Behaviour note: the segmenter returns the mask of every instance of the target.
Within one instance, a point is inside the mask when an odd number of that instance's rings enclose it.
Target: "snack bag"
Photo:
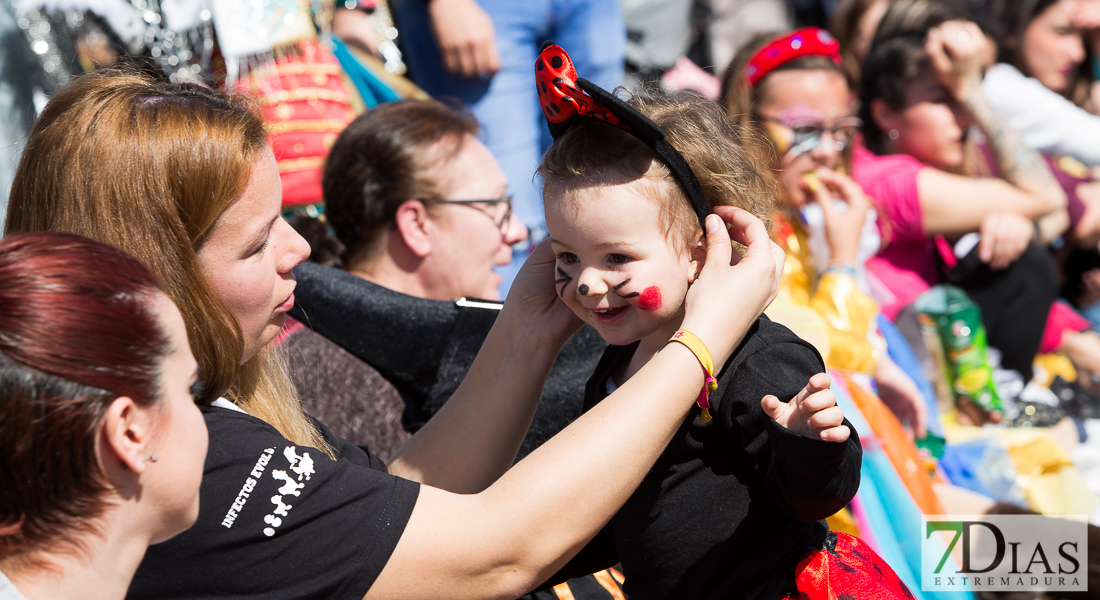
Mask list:
[[[987,341],[978,306],[972,302],[963,290],[955,286],[940,284],[918,297],[914,304],[923,325],[936,327],[942,346],[948,381],[957,401],[962,398],[966,398],[984,410],[990,412],[1002,410],[1001,400],[996,391],[987,357]]]

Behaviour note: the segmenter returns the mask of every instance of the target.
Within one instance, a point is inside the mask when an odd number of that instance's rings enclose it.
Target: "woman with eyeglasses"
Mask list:
[[[404,100],[381,105],[355,119],[333,143],[322,182],[327,220],[340,247],[339,270],[307,263],[298,269],[297,314],[305,326],[292,322],[286,340],[293,379],[307,411],[330,425],[339,436],[369,447],[385,460],[437,410],[452,388],[435,403],[428,396],[436,381],[442,352],[453,329],[450,320],[457,297],[500,301],[498,266],[510,264],[513,246],[527,239],[527,229],[512,214],[508,182],[494,157],[476,137],[478,126],[472,116],[434,100]],[[470,344],[470,362],[492,324],[490,319],[476,330],[476,341]],[[417,326],[431,321],[436,331],[427,339]],[[339,321],[335,332],[325,328],[329,321]],[[314,291],[325,303],[315,302]]]
[[[787,254],[779,299],[767,310],[770,317],[793,328],[818,346],[830,367],[875,374],[882,399],[922,438],[925,431],[926,410],[915,383],[885,355],[876,351],[867,336],[879,307],[866,293],[863,263],[881,246],[874,209],[859,185],[846,174],[861,121],[852,115],[852,101],[837,43],[826,30],[807,28],[785,34],[761,34],[740,49],[726,75],[723,97],[729,113],[757,136],[748,136],[746,143],[762,166],[767,164],[779,185],[781,204],[773,234]]]
[[[370,281],[417,297],[448,301],[461,297],[500,300],[500,278],[492,269],[511,262],[512,246],[527,239],[527,229],[512,215],[508,181],[492,153],[477,139],[478,125],[472,116],[435,101],[408,100],[382,105],[356,119],[340,136],[329,154],[323,184],[328,218],[344,247],[343,269]]]

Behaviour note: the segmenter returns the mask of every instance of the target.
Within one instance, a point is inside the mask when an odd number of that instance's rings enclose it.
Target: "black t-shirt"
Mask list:
[[[418,496],[419,484],[388,474],[382,461],[366,450],[337,437],[318,422],[319,428],[341,460],[334,461],[314,448],[296,446],[259,418],[225,408],[210,406],[201,408],[211,437],[200,493],[200,514],[194,527],[166,542],[150,547],[131,584],[127,598],[167,599],[172,598],[361,599],[381,572],[404,530]]]
[[[720,372],[718,388],[710,394],[712,421],[704,425],[695,406],[651,471],[611,521],[552,581],[602,569],[621,561],[625,582],[624,590],[631,600],[682,598],[780,597],[792,581],[794,565],[808,549],[819,548],[829,530],[822,520],[846,505],[858,490],[862,450],[853,428],[850,440],[841,444],[812,440],[792,433],[769,418],[760,406],[761,397],[770,393],[787,402],[806,385],[810,376],[825,370],[819,352],[785,328],[762,316]],[[586,388],[586,411],[607,396],[606,385],[613,372],[632,358],[637,345],[608,347]]]

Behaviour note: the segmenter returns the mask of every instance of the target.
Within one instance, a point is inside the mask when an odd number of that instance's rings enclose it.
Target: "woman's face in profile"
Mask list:
[[[149,453],[158,455],[156,463],[147,463],[141,478],[142,487],[153,497],[153,505],[160,510],[161,526],[151,544],[163,541],[190,527],[197,519],[199,508],[199,491],[208,444],[208,434],[204,419],[193,398],[192,391],[198,377],[197,364],[191,353],[183,320],[176,306],[163,294],[159,294],[155,304],[163,329],[167,332],[171,350],[162,363],[158,379],[160,396],[158,401],[145,410],[153,411],[153,424],[152,440],[148,448]]]
[[[444,204],[432,206],[431,213],[435,231],[432,274],[437,288],[443,290],[448,300],[465,296],[498,301],[501,277],[494,272],[494,266],[504,266],[511,262],[513,245],[527,238],[528,231],[504,203]],[[435,176],[445,201],[496,200],[506,196],[508,188],[507,178],[489,149],[474,136],[465,135],[455,156],[435,169]]]
[[[1046,87],[1060,93],[1068,92],[1073,80],[1073,75],[1086,55],[1081,32],[1073,23],[1074,8],[1078,0],[1059,0],[1037,15],[1028,25],[1023,36],[1021,56],[1029,75],[1036,78]]]
[[[919,75],[906,85],[906,105],[901,109],[892,113],[888,123],[878,123],[886,134],[893,129],[897,131],[897,139],[893,141],[895,152],[910,155],[925,163],[944,170],[954,169],[962,165],[965,157],[965,142],[971,122],[968,116],[928,69],[922,69]]]
[[[281,183],[275,158],[270,149],[264,149],[254,161],[251,176],[246,190],[220,217],[211,235],[198,252],[203,269],[221,298],[228,306],[238,321],[243,335],[244,350],[241,362],[246,362],[277,336],[294,301],[293,292],[296,284],[291,269],[309,257],[310,245],[281,217]]]

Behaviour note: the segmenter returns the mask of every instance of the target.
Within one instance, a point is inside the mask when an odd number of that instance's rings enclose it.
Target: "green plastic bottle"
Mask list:
[[[987,339],[979,308],[961,288],[941,283],[918,297],[914,304],[920,319],[927,325],[934,324],[942,344],[948,381],[957,401],[966,398],[984,410],[990,412],[1002,410],[1002,403],[993,383],[992,371],[987,358]]]

